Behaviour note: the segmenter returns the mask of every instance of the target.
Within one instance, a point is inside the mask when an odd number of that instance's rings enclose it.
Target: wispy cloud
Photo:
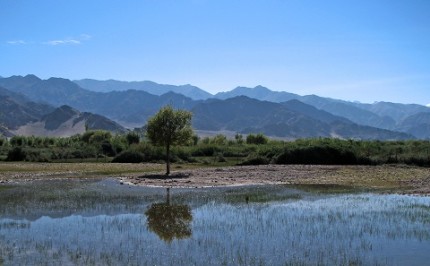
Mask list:
[[[72,39],[66,39],[62,40],[53,40],[45,42],[44,43],[44,44],[56,46],[57,45],[77,45],[81,44],[81,42],[80,40]]]
[[[21,40],[14,40],[10,41],[7,41],[7,44],[14,45],[22,45],[27,44],[25,41]]]
[[[88,40],[91,39],[91,36],[87,34],[81,34],[79,37],[75,38],[68,38],[56,40],[52,40],[44,42],[43,44],[52,45],[54,46],[59,45],[79,45],[83,42]]]
[[[19,45],[38,44],[49,45],[53,46],[64,45],[79,45],[86,41],[90,40],[93,36],[86,34],[82,34],[77,37],[70,37],[62,39],[57,39],[40,42],[29,41],[19,40],[11,40],[6,42],[7,44],[12,45]]]

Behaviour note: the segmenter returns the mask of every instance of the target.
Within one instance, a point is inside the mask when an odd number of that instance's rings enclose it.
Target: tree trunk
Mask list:
[[[170,145],[166,145],[166,176],[169,176],[170,174]]]

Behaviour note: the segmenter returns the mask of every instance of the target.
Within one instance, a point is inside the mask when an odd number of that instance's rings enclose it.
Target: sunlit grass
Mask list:
[[[305,185],[306,184],[337,185],[357,188],[360,189],[382,189],[393,190],[401,188],[403,189],[407,189],[411,187],[410,182],[412,181],[416,182],[425,181],[430,175],[430,169],[422,167],[417,167],[397,165],[382,165],[380,166],[335,166],[322,169],[318,174],[318,178],[314,179],[308,179],[298,180],[297,184]]]
[[[99,161],[81,163],[77,162],[71,163],[45,163],[23,162],[0,162],[0,175],[28,175],[32,174],[49,175],[61,175],[67,177],[91,177],[114,176],[130,174],[145,173],[162,173],[165,169],[165,164],[145,163],[138,164],[116,163],[108,163]],[[172,169],[177,170],[195,169],[212,167],[227,166],[231,166],[235,163],[229,160],[226,162],[212,162],[209,164],[199,162],[195,163],[178,163],[172,164]]]
[[[67,177],[93,177],[116,176],[137,173],[157,172],[162,171],[164,166],[159,164],[124,164],[100,163],[32,163],[28,162],[14,163],[4,163],[0,163],[0,176],[8,177],[12,178],[26,176],[30,177],[39,176],[54,176],[52,175]]]

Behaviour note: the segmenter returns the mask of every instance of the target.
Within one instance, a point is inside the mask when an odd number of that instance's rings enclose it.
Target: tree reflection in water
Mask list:
[[[171,189],[167,188],[167,198],[165,203],[153,203],[145,213],[147,217],[147,222],[149,230],[152,231],[158,235],[160,239],[169,243],[173,241],[173,239],[182,239],[189,238],[192,233],[191,227],[192,215],[190,207],[187,205],[179,205],[170,203],[170,190]]]

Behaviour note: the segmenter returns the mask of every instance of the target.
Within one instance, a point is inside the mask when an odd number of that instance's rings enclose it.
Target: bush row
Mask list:
[[[279,141],[271,140],[260,134],[247,136],[246,139],[238,133],[233,140],[220,135],[210,138],[199,139],[195,136],[194,141],[185,146],[172,148],[172,162],[222,162],[231,157],[235,163],[244,164],[370,164],[402,163],[423,166],[430,166],[430,142],[422,140],[398,141],[366,141],[331,139],[327,138],[303,139],[292,141]],[[134,132],[124,135],[114,135],[105,131],[88,131],[83,134],[65,138],[33,137],[14,137],[9,140],[0,138],[0,157],[10,161],[47,161],[109,157],[114,157],[113,162],[160,162],[165,160],[164,147],[156,147],[143,140]]]

